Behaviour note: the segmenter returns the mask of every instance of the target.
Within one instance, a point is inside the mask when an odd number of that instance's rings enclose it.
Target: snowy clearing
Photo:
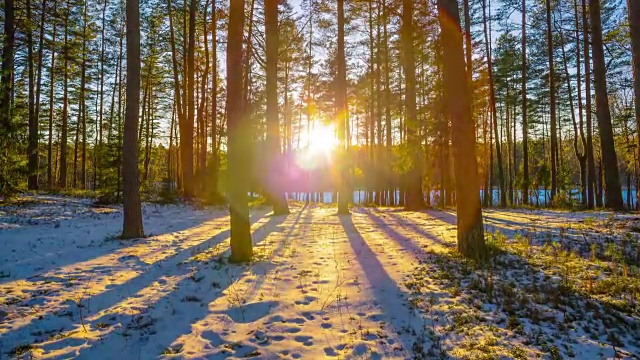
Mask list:
[[[252,226],[256,260],[248,265],[228,265],[229,227],[228,212],[221,208],[196,209],[186,206],[145,205],[143,211],[145,230],[150,237],[135,241],[115,240],[122,226],[121,208],[95,206],[88,200],[41,195],[22,197],[17,204],[0,207],[0,358],[83,358],[87,359],[226,358],[292,359],[465,358],[639,358],[640,352],[640,275],[638,271],[640,216],[599,212],[577,213],[534,210],[485,210],[485,225],[494,254],[492,262],[479,267],[455,255],[455,213],[450,211],[406,212],[385,208],[356,208],[350,216],[337,216],[334,207],[293,205],[289,216],[270,216],[268,208],[252,209]]]

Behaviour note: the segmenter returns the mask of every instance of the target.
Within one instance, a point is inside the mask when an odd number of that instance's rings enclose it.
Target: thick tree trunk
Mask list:
[[[412,211],[424,209],[425,205],[422,191],[421,142],[419,135],[419,125],[417,116],[416,99],[415,62],[413,39],[414,31],[413,20],[414,4],[412,0],[403,0],[402,14],[401,37],[402,60],[405,76],[405,119],[408,145],[410,150],[412,164],[409,172],[406,176],[406,209]]]
[[[231,221],[231,262],[243,262],[250,261],[253,255],[248,204],[247,197],[249,186],[248,162],[250,147],[250,137],[247,129],[248,125],[244,107],[243,86],[243,56],[244,0],[235,0],[230,3],[229,14],[227,53],[227,90],[228,152],[228,192]]]
[[[606,67],[602,35],[602,28],[600,10],[600,2],[597,0],[590,0],[591,27],[593,50],[592,48],[596,99],[596,107],[597,117],[601,141],[601,149],[606,191],[604,205],[607,208],[615,210],[623,210],[624,206],[622,197],[617,158],[614,141],[609,104],[607,94]]]
[[[340,146],[339,154],[342,154],[340,163],[338,211],[339,214],[349,214],[349,199],[347,181],[348,171],[346,165],[346,160],[348,153],[348,147],[346,133],[348,121],[347,92],[345,46],[345,29],[344,0],[337,0],[338,31],[337,68],[336,88],[335,101],[337,113],[337,127]]]
[[[137,139],[140,93],[140,35],[139,0],[127,0],[126,7],[126,18],[127,40],[126,46],[127,58],[126,113],[123,140],[123,164],[122,168],[123,176],[124,216],[122,238],[138,238],[144,236],[141,209],[139,189],[138,160],[138,146]]]
[[[469,85],[465,70],[465,64],[457,0],[438,0],[438,11],[443,47],[443,78],[445,89],[446,107],[452,119],[452,132],[454,164],[454,169],[456,177],[457,211],[457,228],[458,248],[461,253],[469,257],[477,259],[484,259],[487,252],[484,239],[484,233],[480,199],[477,161],[475,151],[476,140],[471,110],[471,98]]]
[[[267,143],[269,155],[269,173],[266,180],[267,193],[275,215],[281,215],[289,213],[287,201],[283,190],[281,186],[284,182],[284,171],[281,160],[280,141],[280,129],[278,95],[278,60],[279,38],[278,9],[278,0],[265,0],[265,20],[266,54],[266,92],[267,100],[266,107]],[[285,92],[285,100],[287,95]]]

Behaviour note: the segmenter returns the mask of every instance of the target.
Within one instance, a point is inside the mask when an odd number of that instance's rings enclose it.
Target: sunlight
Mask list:
[[[316,155],[323,154],[328,155],[334,151],[338,144],[338,142],[335,136],[335,126],[332,124],[328,125],[323,125],[315,126],[311,131],[309,142],[309,151],[311,155]]]

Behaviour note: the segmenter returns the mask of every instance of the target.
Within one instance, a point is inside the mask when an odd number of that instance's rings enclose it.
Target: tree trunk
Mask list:
[[[500,190],[500,206],[505,207],[507,206],[507,198],[504,173],[500,140],[501,138],[498,131],[498,123],[495,90],[495,86],[493,76],[493,68],[491,50],[491,41],[489,38],[490,31],[488,31],[487,26],[489,19],[487,19],[486,10],[487,9],[486,0],[483,0],[483,13],[484,33],[487,58],[489,85],[490,106],[491,107],[493,127],[496,144],[496,156],[498,171],[498,179]]]
[[[184,195],[187,198],[191,198],[195,195],[194,172],[194,163],[193,152],[194,154],[193,133],[195,114],[195,65],[194,54],[195,50],[196,20],[197,0],[191,0],[189,12],[189,30],[187,56],[186,77],[186,82],[187,92],[186,96],[187,116],[185,120],[184,125],[181,129],[181,148],[184,148],[182,160]]]
[[[53,133],[54,111],[54,100],[55,78],[55,64],[56,46],[55,48],[56,40],[56,32],[57,28],[55,20],[52,25],[53,30],[52,34],[51,47],[50,83],[49,100],[49,114],[48,133],[47,162],[47,179],[48,189],[52,189],[54,180],[53,171]],[[53,14],[57,17],[57,2],[54,0]]]
[[[337,72],[335,101],[337,113],[337,128],[340,147],[339,156],[342,154],[340,162],[338,214],[349,214],[349,199],[347,183],[348,170],[346,165],[348,152],[346,133],[348,120],[347,93],[345,46],[345,33],[344,0],[337,0],[338,43],[337,46]]]
[[[87,140],[87,129],[86,91],[86,79],[87,57],[87,25],[88,21],[87,14],[87,9],[88,5],[86,1],[84,5],[83,22],[83,40],[82,55],[81,74],[80,95],[80,99],[82,110],[81,114],[82,118],[82,163],[80,181],[81,179],[81,189],[86,189],[87,149],[86,150]]]
[[[139,116],[140,86],[140,29],[139,0],[127,0],[126,7],[126,18],[127,40],[126,46],[127,56],[126,113],[123,140],[123,155],[122,159],[124,210],[124,216],[122,238],[126,239],[144,237],[141,209],[139,187],[138,162],[138,150],[137,135]]]
[[[574,0],[574,9],[576,45],[576,62],[578,105],[579,127],[579,131],[582,147],[582,155],[578,158],[580,167],[581,191],[581,204],[585,207],[587,207],[587,191],[588,187],[587,168],[587,144],[584,132],[583,112],[584,113],[582,98],[581,59],[580,34],[580,19],[578,9],[578,1]]]
[[[524,205],[529,204],[529,175],[528,132],[529,128],[527,116],[527,46],[526,38],[527,36],[526,25],[526,0],[522,0],[522,128],[523,166],[522,199]]]
[[[284,171],[281,160],[280,141],[280,129],[278,95],[278,63],[279,35],[278,12],[278,0],[265,0],[265,26],[266,48],[266,94],[267,98],[266,107],[267,144],[269,153],[268,158],[269,175],[266,180],[267,193],[275,215],[289,214],[288,204],[285,195],[281,186],[284,182]],[[285,91],[285,100],[287,95]]]
[[[11,98],[13,84],[12,80],[14,68],[14,61],[15,21],[15,15],[14,0],[5,0],[4,13],[4,28],[2,48],[2,62],[0,70],[0,131],[2,131],[2,136],[12,136],[13,128],[11,114]],[[4,154],[0,156],[0,160],[4,163],[4,157],[8,155],[8,149],[1,149]],[[3,192],[4,188],[0,188],[0,192]]]
[[[102,10],[101,42],[100,63],[100,89],[99,110],[98,115],[99,119],[98,132],[98,148],[93,150],[96,154],[94,167],[97,171],[94,175],[94,179],[101,179],[98,181],[102,181],[102,174],[103,140],[104,97],[105,61],[106,63],[105,54],[106,49],[105,42],[106,14],[107,6],[109,2],[108,0],[103,0],[104,2]],[[97,187],[97,184],[93,185]]]
[[[475,151],[476,140],[471,110],[470,88],[466,72],[457,0],[438,0],[438,11],[443,47],[443,78],[445,89],[446,108],[451,117],[454,164],[454,169],[456,178],[457,210],[457,235],[459,251],[466,256],[477,259],[485,259],[487,252],[484,239],[484,232],[480,200],[477,161]]]
[[[28,87],[28,117],[29,121],[28,130],[28,145],[27,149],[28,159],[28,190],[38,190],[38,120],[35,113],[35,89],[34,72],[33,49],[33,37],[29,22],[32,16],[31,9],[31,0],[26,0],[26,12],[27,22],[26,26],[27,38],[26,42],[27,48]]]
[[[210,174],[211,178],[210,191],[212,195],[212,199],[214,203],[218,203],[220,199],[218,193],[218,169],[219,157],[218,150],[219,146],[216,140],[218,131],[217,126],[217,110],[218,106],[217,97],[218,83],[217,60],[217,15],[216,0],[212,0],[212,66],[212,80],[211,103],[211,138],[213,159]]]
[[[582,0],[582,4],[583,45],[585,73],[585,102],[586,124],[587,137],[586,142],[587,146],[586,150],[587,158],[587,209],[594,209],[595,191],[595,181],[596,177],[594,153],[593,152],[593,141],[591,95],[591,64],[589,46],[590,48],[589,33],[589,25],[588,14],[586,4],[586,0]]]
[[[640,2],[636,0],[627,0],[629,15],[628,14],[630,28],[633,65],[633,73],[634,79],[633,84],[635,96],[635,117],[636,129],[640,129]],[[637,142],[636,144],[637,158],[640,159],[640,136],[636,136]],[[640,191],[637,191],[636,196],[638,200],[638,204],[640,204]]]
[[[551,22],[551,0],[546,0],[546,12],[547,34],[547,50],[549,70],[549,87],[550,109],[550,128],[551,150],[551,199],[553,200],[557,192],[557,162],[558,158],[557,154],[558,150],[556,110],[556,94],[555,75],[553,49],[552,20]]]
[[[69,0],[67,0],[64,17],[64,28],[65,28],[63,53],[63,69],[64,73],[63,78],[63,104],[62,115],[61,138],[59,145],[60,146],[59,179],[59,187],[66,188],[67,184],[67,163],[68,111],[68,64],[69,56],[67,52],[68,48],[69,26],[68,27],[69,5]]]
[[[415,61],[413,41],[414,31],[413,20],[414,4],[412,0],[403,0],[402,14],[401,37],[402,59],[405,76],[405,119],[408,145],[411,156],[411,168],[406,176],[406,209],[412,211],[420,210],[425,208],[422,186],[421,149],[421,142],[419,134],[419,125],[417,117],[416,98]]]
[[[560,35],[563,64],[567,84],[571,116],[574,133],[573,140],[573,144],[574,152],[578,161],[580,168],[579,170],[581,183],[581,194],[586,193],[586,183],[583,178],[583,174],[586,174],[586,170],[583,166],[586,165],[586,154],[584,154],[584,150],[581,152],[577,142],[582,132],[578,130],[578,125],[575,113],[575,110],[573,98],[573,92],[571,84],[571,77],[569,71],[568,62],[565,47],[563,31],[560,31]],[[580,84],[580,67],[579,60],[580,56],[578,47],[577,62],[578,60],[577,69],[578,79],[577,83]],[[579,115],[582,115],[581,104],[579,107]],[[582,148],[584,149],[586,145],[583,141]],[[578,87],[578,94],[580,90],[580,86]]]
[[[607,208],[615,210],[623,210],[624,206],[622,197],[618,166],[613,134],[610,111],[607,93],[606,68],[602,35],[602,28],[600,10],[600,2],[597,0],[590,0],[591,27],[593,50],[592,48],[596,99],[596,107],[597,117],[601,141],[601,149],[606,191],[604,205]]]
[[[243,262],[250,261],[253,255],[247,194],[249,190],[249,183],[248,164],[250,145],[250,137],[247,129],[248,125],[244,107],[243,86],[243,56],[244,0],[238,0],[230,2],[229,15],[227,53],[227,79],[228,163],[228,191],[231,220],[231,262]]]
[[[385,80],[384,101],[386,125],[386,160],[388,163],[388,175],[387,184],[390,198],[389,205],[394,206],[396,205],[395,194],[395,186],[392,160],[393,156],[392,120],[391,113],[391,92],[390,83],[389,44],[388,27],[389,11],[387,1],[383,0],[383,24],[384,62]]]

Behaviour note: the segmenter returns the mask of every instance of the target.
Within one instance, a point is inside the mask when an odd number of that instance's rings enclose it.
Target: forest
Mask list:
[[[427,359],[640,358],[640,113],[640,0],[95,0],[1,0],[2,42],[0,72],[0,358],[264,358]]]

